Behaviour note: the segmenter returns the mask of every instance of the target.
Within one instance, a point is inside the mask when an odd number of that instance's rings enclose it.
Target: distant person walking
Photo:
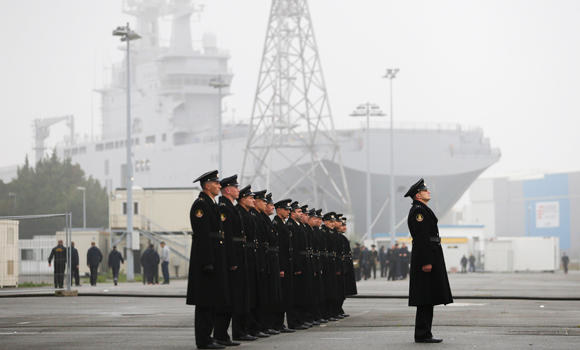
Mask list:
[[[75,282],[75,286],[80,286],[80,282],[79,269],[80,261],[78,251],[75,247],[75,243],[71,241],[71,260],[72,278]]]
[[[118,251],[116,246],[113,246],[113,249],[110,253],[108,259],[108,266],[112,269],[114,284],[115,286],[118,285],[118,279],[120,267],[120,264],[124,263],[124,260],[120,252]]]
[[[160,244],[161,248],[161,265],[163,277],[164,279],[163,284],[169,284],[170,279],[169,270],[169,257],[170,251],[165,242],[161,242]]]
[[[467,271],[467,266],[468,260],[465,255],[463,255],[460,261],[461,267],[461,273],[466,273]]]
[[[443,341],[434,337],[431,332],[434,305],[449,304],[453,302],[437,225],[438,220],[434,213],[427,205],[431,198],[431,194],[421,179],[406,192],[405,197],[411,197],[413,201],[407,220],[413,243],[411,262],[409,296],[409,306],[417,306],[414,337],[416,343],[438,343]]]
[[[91,246],[87,252],[87,264],[90,270],[90,280],[91,286],[96,286],[97,282],[98,272],[98,267],[101,262],[103,257],[100,249],[96,246],[95,242],[91,242]]]
[[[475,272],[475,262],[476,260],[473,254],[470,254],[469,259],[469,272]]]
[[[410,253],[405,243],[401,243],[403,244],[399,250],[399,255],[401,275],[400,279],[406,279],[409,272],[410,257]]]
[[[67,259],[67,254],[66,249],[63,245],[63,241],[58,239],[57,245],[52,250],[49,256],[48,260],[49,268],[54,257],[54,284],[55,288],[63,288],[64,282],[64,277]]]
[[[561,259],[564,270],[564,273],[567,274],[568,272],[568,270],[569,258],[565,252],[564,252],[562,257]]]

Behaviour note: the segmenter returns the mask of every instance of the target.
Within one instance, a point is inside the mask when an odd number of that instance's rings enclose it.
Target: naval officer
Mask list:
[[[434,305],[448,304],[453,302],[437,225],[438,219],[427,205],[432,196],[422,179],[412,185],[404,197],[410,197],[413,201],[408,217],[408,225],[413,241],[411,256],[411,262],[409,296],[409,306],[417,306],[414,338],[417,343],[438,343],[443,341],[434,337],[431,332]]]
[[[214,326],[214,321],[216,308],[230,305],[229,300],[226,253],[224,243],[224,236],[219,208],[214,198],[219,194],[221,188],[218,176],[218,171],[214,170],[206,173],[197,178],[194,182],[200,182],[202,190],[190,209],[190,219],[193,235],[192,240],[187,293],[187,305],[195,305],[195,336],[196,344],[199,349],[222,349],[226,347],[218,344],[210,337]]]

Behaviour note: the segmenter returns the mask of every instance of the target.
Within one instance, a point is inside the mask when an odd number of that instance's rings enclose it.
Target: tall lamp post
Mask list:
[[[394,244],[396,237],[395,238],[396,212],[395,202],[394,165],[394,141],[393,108],[393,80],[396,76],[399,71],[399,68],[388,68],[385,75],[382,77],[389,80],[390,106],[390,175],[390,221],[391,241],[391,245]]]
[[[209,85],[214,88],[218,90],[219,105],[218,124],[218,173],[222,174],[222,116],[222,107],[223,89],[231,86],[227,82],[223,80],[221,75],[217,77],[210,80]]]
[[[83,229],[86,229],[86,188],[82,186],[78,186],[77,189],[78,190],[82,191],[83,197]]]
[[[370,116],[385,116],[378,105],[367,102],[367,103],[359,105],[350,116],[357,117],[366,116],[366,232],[364,237],[372,238],[371,231],[371,183],[370,160]]]
[[[131,119],[130,66],[130,41],[142,38],[131,29],[128,22],[125,26],[119,26],[112,32],[113,36],[119,36],[121,41],[126,43],[126,115],[127,122],[126,131],[126,167],[127,213],[127,250],[126,254],[127,266],[127,281],[134,281],[134,272],[133,249],[138,249],[139,240],[137,236],[133,238],[133,201],[132,196],[133,178],[132,155]]]

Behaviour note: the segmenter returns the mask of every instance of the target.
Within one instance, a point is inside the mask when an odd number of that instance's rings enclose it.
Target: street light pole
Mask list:
[[[393,101],[393,80],[396,76],[399,71],[399,68],[390,68],[386,70],[386,74],[382,77],[389,80],[390,94],[390,165],[390,221],[391,241],[391,245],[395,243],[396,235],[395,231],[396,219],[395,194],[395,186],[394,179],[395,175],[394,168],[394,144]]]
[[[354,112],[349,115],[354,116],[366,116],[366,232],[364,237],[372,238],[371,231],[371,218],[372,214],[371,199],[371,183],[370,160],[370,116],[384,116],[384,114],[377,105],[366,102],[368,103],[359,105]]]
[[[221,76],[211,79],[209,83],[210,86],[218,89],[219,108],[218,117],[218,172],[222,175],[222,164],[223,160],[222,155],[222,100],[223,96],[222,89],[229,87],[229,84],[223,80]]]
[[[127,201],[126,207],[127,215],[127,250],[126,254],[127,266],[127,281],[134,281],[133,245],[139,241],[133,243],[133,203],[132,194],[133,180],[132,157],[131,114],[130,72],[130,41],[140,39],[139,35],[130,29],[129,22],[125,27],[121,26],[117,27],[113,32],[113,36],[120,36],[122,41],[126,41],[126,111],[127,115],[126,145],[126,179]]]
[[[86,229],[86,188],[82,186],[78,186],[77,189],[81,191],[82,191],[83,197],[83,229]]]

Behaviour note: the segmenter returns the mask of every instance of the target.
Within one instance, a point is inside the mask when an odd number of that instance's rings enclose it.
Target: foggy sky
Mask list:
[[[339,128],[359,126],[361,122],[347,116],[360,102],[376,102],[388,111],[387,82],[381,78],[386,67],[399,67],[401,71],[394,83],[394,118],[399,122],[457,123],[482,127],[494,146],[501,150],[503,158],[484,175],[489,176],[580,170],[576,149],[580,149],[578,133],[580,105],[580,2],[571,0],[491,0],[399,1],[377,0],[310,0],[310,6],[335,124]],[[26,1],[3,1],[0,5],[0,42],[3,47],[0,57],[0,116],[2,123],[0,130],[1,166],[21,164],[26,153],[34,160],[32,119],[74,113],[78,133],[82,135],[98,134],[100,120],[98,95],[91,90],[101,86],[109,72],[105,68],[124,57],[117,38],[111,35],[111,29],[133,19],[121,14],[121,0],[30,0]],[[229,50],[234,77],[231,96],[225,99],[228,110],[224,118],[248,119],[251,111],[270,4],[270,0],[205,0],[206,8],[201,23],[194,24],[194,38],[198,39],[204,31],[215,32],[220,47]],[[64,124],[54,128],[47,145],[52,146],[66,131]]]

